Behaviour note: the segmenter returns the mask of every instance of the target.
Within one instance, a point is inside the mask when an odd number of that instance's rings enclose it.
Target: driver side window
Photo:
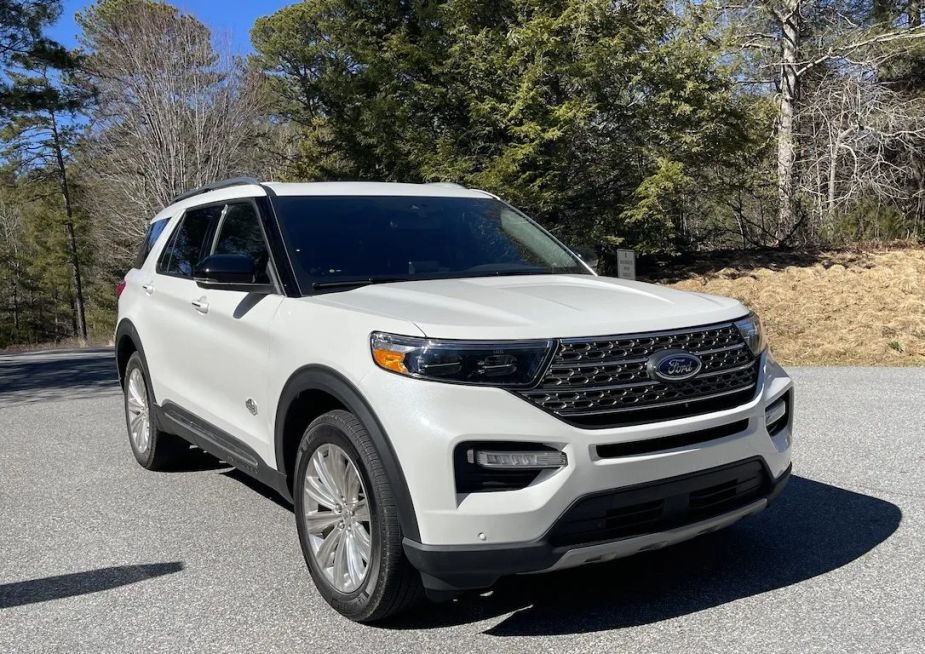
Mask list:
[[[249,203],[228,204],[218,226],[211,254],[243,254],[248,255],[254,260],[257,273],[255,281],[259,283],[270,283],[270,278],[268,274],[269,254],[267,246],[255,207]]]

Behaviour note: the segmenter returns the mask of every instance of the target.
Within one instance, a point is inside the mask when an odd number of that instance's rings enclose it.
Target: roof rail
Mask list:
[[[448,182],[441,181],[437,182],[428,182],[427,185],[444,188],[452,188],[465,189],[466,187],[461,184],[453,182]]]
[[[204,193],[224,188],[243,185],[260,185],[260,181],[252,177],[241,176],[210,183],[178,195],[173,199],[173,203],[179,202],[186,199]]]

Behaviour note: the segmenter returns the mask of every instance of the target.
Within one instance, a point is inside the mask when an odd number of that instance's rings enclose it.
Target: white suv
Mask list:
[[[194,444],[260,480],[294,502],[297,528],[306,563],[321,594],[337,610],[356,621],[376,621],[408,606],[424,592],[433,599],[449,599],[466,590],[487,588],[503,575],[561,569],[658,548],[723,527],[763,509],[789,478],[793,406],[792,381],[768,354],[757,318],[737,301],[600,276],[535,222],[489,193],[448,184],[323,183],[283,184],[236,178],[185,194],[153,219],[135,268],[127,274],[119,301],[116,349],[131,447],[140,465],[159,470]]]

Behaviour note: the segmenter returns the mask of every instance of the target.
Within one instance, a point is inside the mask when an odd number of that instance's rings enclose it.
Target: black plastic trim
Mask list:
[[[281,230],[273,201],[275,193],[268,185],[261,184],[267,195],[253,198],[258,208],[258,213],[262,220],[264,231],[277,276],[286,296],[291,297],[300,297],[300,291],[289,254],[282,237]]]
[[[583,548],[586,543],[556,547],[550,542],[551,535],[560,521],[572,508],[585,499],[614,491],[604,491],[589,494],[576,499],[561,515],[546,534],[533,541],[478,546],[428,545],[406,537],[403,542],[405,554],[411,563],[421,572],[425,587],[433,598],[448,599],[466,590],[488,588],[500,578],[512,574],[541,571],[552,566],[569,550]],[[653,482],[617,489],[621,491],[645,491],[647,487],[656,491],[663,484],[683,482],[711,472],[755,460],[754,458]],[[771,482],[770,491],[762,497],[770,504],[779,495],[791,475],[792,465],[774,480],[764,460],[759,457]],[[618,538],[608,542],[617,542],[627,538]]]
[[[140,352],[143,361],[146,361],[142,344],[140,338],[134,325],[129,319],[123,318],[119,323],[116,330],[114,338],[115,345],[114,350],[117,372],[119,376],[120,386],[124,386],[124,377],[122,372],[119,368],[120,344],[124,337],[128,337],[133,343],[136,351]]]
[[[284,475],[266,464],[257,452],[236,438],[170,401],[156,407],[157,419],[163,430],[179,436],[247,474],[281,494],[288,501],[293,501]]]
[[[483,449],[498,451],[541,451],[558,452],[558,450],[540,443],[515,441],[465,441],[456,445],[453,454],[455,486],[457,493],[501,492],[525,488],[533,482],[543,470],[539,468],[509,469],[485,468],[467,459],[467,451]]]
[[[595,448],[600,458],[616,458],[656,452],[708,442],[743,432],[748,428],[749,420],[745,419],[706,429],[663,437],[636,441],[599,445]]]
[[[782,401],[785,405],[785,414],[779,419],[770,425],[767,425],[767,430],[770,436],[773,437],[780,433],[784,428],[792,426],[792,418],[793,390],[791,389],[776,400],[768,405],[768,407],[772,406]]]
[[[416,515],[410,492],[393,446],[378,418],[362,394],[340,373],[328,367],[319,365],[309,365],[296,370],[285,384],[278,403],[275,424],[275,444],[277,468],[285,472],[285,446],[284,439],[285,417],[290,407],[300,393],[313,390],[323,391],[334,397],[359,419],[368,432],[378,452],[398,506],[399,522],[405,537],[415,540],[420,538]]]

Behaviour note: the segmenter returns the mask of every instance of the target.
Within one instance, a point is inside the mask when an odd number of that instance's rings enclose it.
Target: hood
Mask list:
[[[402,282],[374,285],[307,298],[313,301],[359,312],[412,322],[428,337],[454,339],[518,339],[593,336],[664,330],[703,325],[742,317],[748,312],[737,300],[682,291],[660,286],[627,280],[587,275],[530,275]]]

